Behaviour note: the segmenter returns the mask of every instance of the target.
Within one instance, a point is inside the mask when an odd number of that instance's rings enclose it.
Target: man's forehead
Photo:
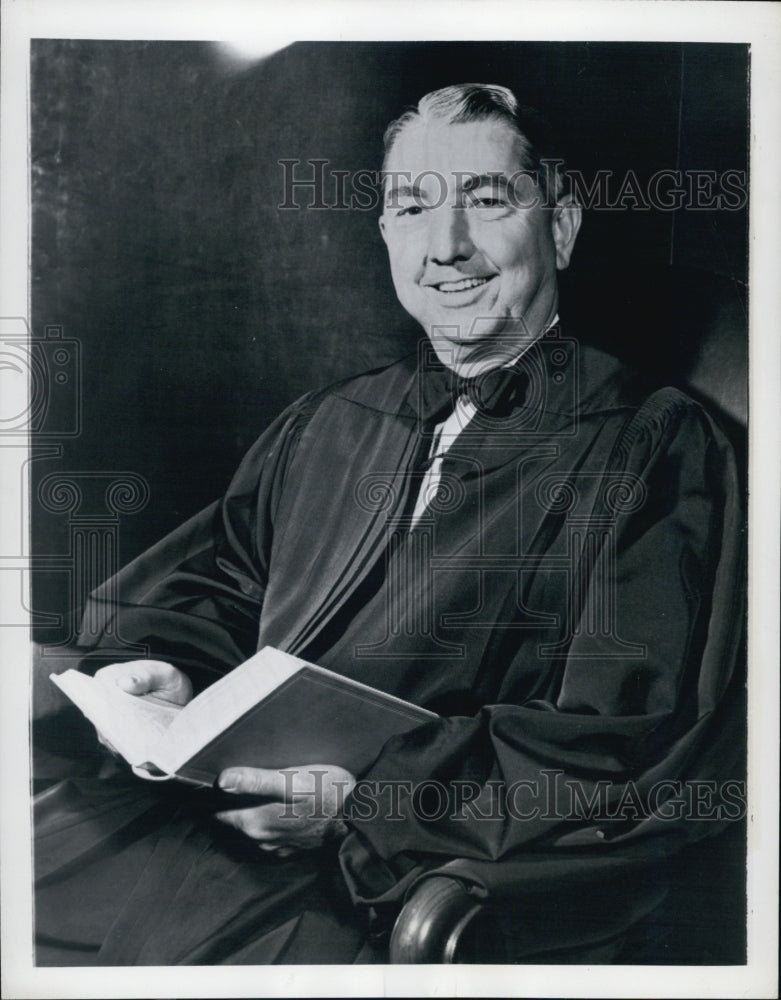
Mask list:
[[[405,127],[395,140],[386,164],[387,172],[410,172],[416,177],[427,171],[450,175],[474,175],[504,174],[510,176],[523,168],[523,154],[521,140],[508,124],[501,121],[489,120],[461,123],[449,123],[433,120],[429,121],[413,121]]]

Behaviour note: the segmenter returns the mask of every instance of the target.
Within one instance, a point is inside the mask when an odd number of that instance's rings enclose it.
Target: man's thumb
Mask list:
[[[178,676],[169,664],[161,661],[149,660],[147,661],[136,661],[129,665],[131,669],[126,673],[120,673],[116,680],[116,684],[123,690],[130,694],[139,695],[156,691],[164,691],[175,686]]]
[[[265,769],[244,767],[227,769],[220,774],[218,782],[220,788],[227,792],[263,796],[284,799],[286,790],[284,777],[281,772]]]
[[[137,674],[128,675],[124,674],[117,677],[116,682],[117,686],[128,693],[136,695],[143,694],[149,691],[152,687],[149,676],[145,673],[147,675]]]

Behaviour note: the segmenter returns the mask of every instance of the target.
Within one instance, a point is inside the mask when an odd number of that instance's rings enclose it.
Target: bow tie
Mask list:
[[[443,366],[438,366],[419,373],[421,381],[419,394],[421,415],[428,421],[439,422],[447,417],[454,409],[459,396],[468,398],[480,414],[498,417],[508,415],[514,407],[521,404],[526,396],[529,380],[528,373],[516,366],[493,369],[472,377],[457,376],[455,372]]]

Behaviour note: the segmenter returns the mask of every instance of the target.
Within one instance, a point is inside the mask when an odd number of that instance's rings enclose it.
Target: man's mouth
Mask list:
[[[430,286],[441,292],[448,293],[453,293],[462,292],[485,284],[492,278],[488,277],[470,277],[455,281],[444,281]]]

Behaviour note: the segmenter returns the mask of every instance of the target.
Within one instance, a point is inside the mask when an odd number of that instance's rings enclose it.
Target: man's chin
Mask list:
[[[530,331],[523,319],[487,317],[475,316],[469,322],[449,323],[443,322],[431,325],[427,331],[431,343],[439,359],[449,366],[469,364],[473,365],[484,360],[494,365],[512,361],[537,339]]]

